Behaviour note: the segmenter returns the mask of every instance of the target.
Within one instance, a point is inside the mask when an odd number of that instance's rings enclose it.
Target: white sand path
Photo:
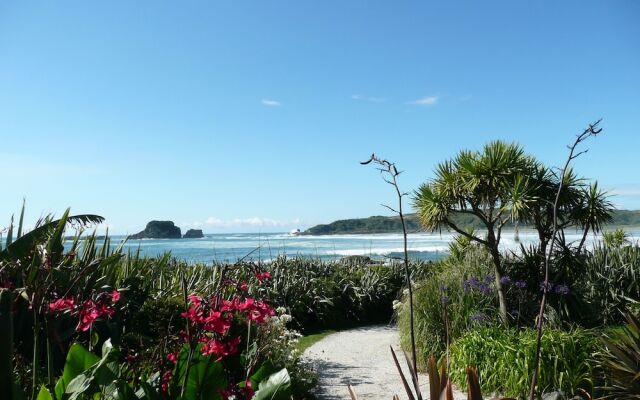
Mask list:
[[[398,333],[396,328],[392,326],[371,326],[334,333],[314,344],[305,351],[303,358],[313,364],[318,374],[319,381],[315,393],[318,399],[323,400],[349,399],[347,385],[352,384],[361,400],[391,400],[394,394],[398,394],[402,400],[408,398],[404,389],[398,372],[393,361],[389,346],[393,346],[406,377],[410,380],[406,366],[406,362],[400,350]],[[427,376],[420,374],[419,379],[421,391],[424,397],[428,398],[429,388]],[[454,390],[454,399],[459,400],[466,400],[466,394]]]

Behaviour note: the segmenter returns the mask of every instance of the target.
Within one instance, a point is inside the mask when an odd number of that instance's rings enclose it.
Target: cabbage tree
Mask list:
[[[420,186],[414,194],[414,205],[422,225],[428,230],[450,229],[465,237],[486,247],[492,258],[501,319],[506,325],[508,321],[507,304],[502,279],[504,272],[499,247],[504,226],[511,220],[518,220],[524,218],[535,200],[534,191],[534,183],[530,178],[537,164],[533,157],[527,155],[520,145],[495,140],[485,145],[481,151],[461,151],[452,159],[439,164],[436,169],[434,180]],[[472,215],[482,226],[486,235],[481,235],[482,231],[472,232],[458,222],[456,217],[462,214]]]

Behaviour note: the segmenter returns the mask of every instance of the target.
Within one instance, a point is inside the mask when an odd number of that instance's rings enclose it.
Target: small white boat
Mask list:
[[[297,236],[301,234],[301,233],[300,229],[295,229],[291,231],[290,230],[290,235]]]

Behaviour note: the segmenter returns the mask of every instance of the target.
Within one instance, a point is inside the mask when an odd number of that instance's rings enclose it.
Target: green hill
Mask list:
[[[396,233],[402,231],[401,220],[396,216],[391,217],[385,216],[374,216],[366,218],[347,219],[335,221],[329,224],[321,224],[312,227],[302,233],[304,235],[356,234],[387,233]],[[614,213],[614,219],[610,226],[640,226],[640,210],[616,210]],[[405,217],[408,231],[413,232],[420,231],[421,228],[416,214],[407,214]],[[470,227],[482,227],[479,223],[473,216],[467,215],[460,215],[458,219],[459,225]]]

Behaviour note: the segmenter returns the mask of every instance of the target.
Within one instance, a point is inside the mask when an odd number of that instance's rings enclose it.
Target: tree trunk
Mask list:
[[[501,281],[502,279],[502,271],[499,251],[498,251],[497,247],[491,249],[491,254],[494,265],[495,282],[498,295],[499,305],[499,311],[500,317],[504,325],[506,326],[509,324],[506,298],[503,286]]]
[[[499,243],[497,239],[492,224],[488,228],[487,240],[489,249],[494,265],[495,282],[498,295],[499,305],[499,311],[500,317],[504,325],[508,326],[509,322],[508,318],[507,303],[506,298],[501,280],[502,278],[502,267],[499,250]]]

